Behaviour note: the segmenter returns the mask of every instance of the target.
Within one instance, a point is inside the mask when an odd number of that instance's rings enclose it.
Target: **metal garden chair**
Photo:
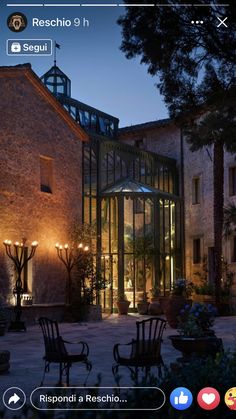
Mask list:
[[[145,368],[146,377],[149,372],[151,367],[156,366],[158,369],[159,376],[161,376],[161,367],[164,366],[163,360],[161,354],[161,347],[163,332],[166,326],[166,321],[160,318],[150,318],[145,320],[136,322],[137,332],[136,339],[134,339],[130,342],[126,344],[116,344],[113,349],[114,358],[116,363],[112,366],[112,371],[115,378],[118,373],[119,366],[126,366],[130,371],[133,378],[138,378],[138,367]],[[121,355],[120,347],[126,347],[126,354]],[[127,354],[128,347],[130,347],[129,353]]]
[[[39,323],[41,327],[43,333],[45,349],[44,361],[45,361],[44,371],[41,383],[42,387],[45,377],[45,373],[49,372],[51,363],[55,363],[59,364],[59,380],[58,385],[61,386],[62,384],[62,379],[63,375],[66,376],[66,383],[69,387],[69,379],[71,365],[75,363],[80,362],[85,364],[88,372],[84,385],[85,385],[89,375],[92,368],[92,363],[88,360],[89,350],[87,343],[83,342],[77,342],[77,344],[81,345],[81,351],[77,354],[69,354],[65,345],[65,344],[69,344],[73,343],[65,340],[60,336],[59,329],[57,321],[52,320],[45,317],[39,318]]]

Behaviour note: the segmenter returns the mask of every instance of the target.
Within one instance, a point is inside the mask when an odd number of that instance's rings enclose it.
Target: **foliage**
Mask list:
[[[92,252],[94,251],[93,246],[93,242],[96,238],[96,225],[91,225],[86,223],[82,224],[81,223],[80,221],[76,221],[73,226],[70,232],[70,239],[73,244],[76,245],[79,243],[83,243],[89,246],[89,247]]]
[[[84,281],[82,279],[82,292],[80,302],[80,304],[88,305],[93,304],[93,303],[97,296],[100,291],[105,289],[107,286],[107,280],[98,272],[96,272],[87,277]]]
[[[193,274],[197,276],[200,278],[200,284],[194,285],[194,290],[197,295],[214,295],[215,293],[215,289],[214,284],[209,283],[207,279],[208,272],[207,265],[207,257],[205,254],[203,258],[202,270]],[[227,260],[222,259],[222,277],[220,287],[220,293],[222,297],[225,297],[230,295],[230,291],[233,281],[233,272],[229,270],[229,266]]]
[[[147,303],[148,301],[148,293],[144,291],[142,294],[143,295],[139,298],[139,302]]]
[[[194,290],[197,295],[214,295],[214,288],[213,284],[208,283],[203,281],[201,285],[194,285]]]
[[[150,289],[151,296],[154,298],[158,297],[160,294],[160,288],[156,285],[154,285],[153,288]]]
[[[190,297],[193,291],[193,283],[183,278],[178,278],[174,283],[172,291],[172,295],[180,295],[188,298],[189,297]]]
[[[118,291],[117,298],[117,302],[119,302],[128,301],[127,297],[124,291]]]
[[[206,305],[207,304],[201,304],[197,303],[192,306],[186,305],[180,312],[178,328],[178,332],[183,336],[194,337],[198,337],[205,336],[210,330],[214,323],[215,316],[217,315],[217,309],[210,304]]]
[[[96,231],[93,225],[83,224],[75,223],[74,227],[70,233],[72,242],[73,242],[76,254],[76,260],[75,271],[74,271],[72,284],[73,288],[73,300],[72,302],[73,306],[93,304],[95,300],[98,300],[99,291],[104,290],[107,285],[107,281],[97,269],[95,265],[93,246],[93,243],[96,237]],[[78,247],[78,243],[88,246],[88,250],[84,252],[84,247]]]
[[[190,419],[208,418],[213,417],[208,411],[203,411],[198,405],[196,401],[198,392],[203,388],[208,387],[213,387],[219,391],[222,401],[217,409],[214,409],[214,419],[230,419],[235,416],[235,412],[229,410],[224,403],[224,396],[227,390],[234,386],[236,373],[236,349],[233,352],[219,353],[216,358],[210,357],[204,360],[198,358],[192,359],[190,363],[185,363],[184,366],[180,363],[175,363],[175,368],[167,369],[164,377],[159,381],[153,379],[151,385],[160,387],[167,396],[177,387],[186,387],[192,392],[194,400],[193,404],[189,407],[186,416],[186,410],[183,414],[169,405],[168,401],[160,411],[160,419],[170,418],[175,419],[192,418]]]
[[[224,232],[224,236],[226,237],[230,235],[236,231],[236,206],[234,203],[230,203],[229,205],[224,208],[224,228],[223,226]]]
[[[215,65],[218,76],[229,74],[233,71],[236,60],[235,50],[236,44],[233,31],[216,30],[216,17],[215,8],[208,8],[200,7],[196,8],[184,7],[179,8],[170,0],[165,2],[172,7],[126,7],[124,15],[119,18],[118,23],[122,28],[122,42],[121,49],[129,60],[139,55],[142,63],[148,66],[148,71],[152,76],[159,75],[159,81],[157,85],[164,97],[172,117],[186,110],[185,105],[188,101],[190,113],[200,101],[199,86],[207,72],[207,65]],[[232,2],[227,9],[223,7],[217,10],[217,16],[223,19],[226,15],[233,23],[234,8]],[[207,25],[192,25],[191,21],[202,20],[207,21]],[[204,4],[204,0],[199,0],[199,5]],[[147,0],[142,3],[150,3]],[[131,3],[126,0],[125,3]]]

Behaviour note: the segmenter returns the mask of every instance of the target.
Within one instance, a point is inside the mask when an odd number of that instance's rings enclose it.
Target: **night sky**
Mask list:
[[[121,42],[121,29],[116,23],[117,18],[126,10],[122,7],[22,7],[7,7],[6,3],[23,4],[41,3],[39,1],[20,0],[15,1],[1,2],[0,9],[0,24],[1,30],[0,53],[0,65],[13,65],[30,62],[34,71],[40,76],[53,65],[53,57],[12,57],[6,55],[6,39],[33,39],[48,38],[54,40],[61,45],[61,49],[57,51],[57,65],[68,75],[72,83],[72,97],[119,118],[120,122],[120,127],[168,117],[168,113],[155,85],[157,80],[149,75],[145,66],[140,64],[139,59],[127,60],[124,55],[119,49]],[[84,18],[89,21],[90,27],[46,28],[48,27],[32,28],[32,17],[43,19],[64,18],[73,20],[75,17]],[[22,32],[17,34],[9,30],[6,24],[7,17],[14,12],[22,12],[28,17],[28,27]],[[55,4],[56,0],[51,0],[47,2]],[[71,0],[67,3],[78,3],[74,0]],[[56,3],[64,3],[60,0]],[[88,0],[83,3],[90,3]]]

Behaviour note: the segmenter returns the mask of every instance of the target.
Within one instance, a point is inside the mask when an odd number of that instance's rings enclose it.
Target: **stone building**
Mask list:
[[[63,268],[57,259],[55,249],[55,242],[66,242],[76,220],[96,227],[94,258],[100,271],[110,284],[100,297],[104,310],[112,311],[117,293],[125,291],[131,301],[131,309],[135,309],[141,292],[157,285],[163,294],[170,291],[175,279],[183,276],[199,281],[199,272],[207,272],[207,280],[212,281],[213,229],[213,188],[211,147],[192,154],[179,128],[169,119],[144,123],[119,129],[117,118],[71,98],[71,81],[55,64],[40,80],[27,65],[14,67],[3,67],[0,71],[0,113],[3,120],[0,129],[0,209],[1,221],[0,240],[8,239],[17,240],[21,237],[27,237],[29,241],[36,240],[40,243],[35,258],[28,268],[27,291],[33,294],[35,302],[54,302],[63,301]],[[225,201],[236,199],[236,171],[235,156],[225,153]],[[13,276],[1,245],[1,281],[8,296]],[[232,272],[236,271],[236,240],[233,236],[224,246],[224,256]],[[136,252],[144,246],[148,247],[148,252]]]
[[[180,193],[183,200],[183,205],[182,212],[184,244],[183,248],[184,256],[184,269],[186,278],[190,279],[197,283],[201,282],[201,278],[206,278],[209,283],[214,282],[213,262],[214,252],[213,205],[213,147],[206,147],[201,150],[195,152],[191,152],[187,143],[179,128],[170,119],[165,119],[131,126],[120,129],[120,140],[134,146],[170,157],[176,159],[179,176]],[[235,154],[225,152],[224,157],[224,205],[226,206],[230,203],[236,204],[236,163]],[[233,235],[229,238],[223,240],[223,256],[226,267],[229,273],[232,273],[233,279],[232,294],[234,307],[236,304],[236,236]]]
[[[5,239],[19,242],[23,238],[27,238],[29,244],[36,239],[40,243],[34,259],[29,263],[23,279],[23,287],[26,294],[33,294],[35,302],[61,302],[64,298],[64,270],[59,262],[55,252],[55,242],[60,241],[65,242],[68,238],[68,234],[76,220],[82,216],[82,175],[81,171],[82,149],[82,142],[88,140],[86,133],[73,120],[68,113],[44,86],[28,65],[12,67],[0,67],[0,74],[0,217],[1,221],[0,234],[0,256],[1,260],[0,269],[1,290],[5,298],[11,300],[15,274],[11,263],[5,255],[3,243]]]

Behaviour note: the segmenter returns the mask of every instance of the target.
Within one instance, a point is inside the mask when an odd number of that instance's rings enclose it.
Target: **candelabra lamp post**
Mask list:
[[[15,320],[10,323],[9,331],[25,331],[26,329],[25,323],[21,319],[22,312],[21,301],[23,292],[21,275],[24,268],[27,264],[30,259],[32,259],[35,254],[38,243],[35,241],[31,243],[31,248],[29,253],[26,257],[25,251],[26,247],[26,240],[24,237],[21,242],[15,242],[13,245],[10,240],[6,240],[2,243],[4,244],[7,256],[13,261],[17,276],[17,277],[13,291],[14,296],[16,296],[16,302],[14,312],[15,310]]]
[[[67,243],[63,246],[58,243],[55,245],[57,252],[57,254],[59,258],[63,263],[65,266],[67,271],[66,292],[66,305],[71,305],[71,296],[72,292],[71,288],[72,282],[71,274],[72,270],[76,264],[78,264],[81,257],[84,252],[88,252],[89,248],[88,246],[84,246],[81,242],[77,247],[74,246],[70,247]]]

